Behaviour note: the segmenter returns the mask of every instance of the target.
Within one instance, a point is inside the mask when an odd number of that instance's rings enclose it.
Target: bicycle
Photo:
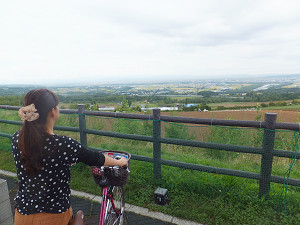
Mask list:
[[[102,189],[102,198],[100,214],[99,225],[120,225],[127,224],[127,219],[125,215],[125,195],[124,191],[123,186],[127,183],[130,171],[128,167],[110,166],[103,166],[99,167],[91,167],[91,168],[95,183],[99,185]],[[119,159],[123,157],[128,158],[128,164],[131,157],[130,153],[119,151],[102,151],[102,153],[116,159]]]

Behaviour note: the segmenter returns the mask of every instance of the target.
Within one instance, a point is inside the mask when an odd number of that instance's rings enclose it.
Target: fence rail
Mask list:
[[[54,126],[55,130],[71,131],[80,133],[80,143],[88,148],[87,135],[90,134],[149,142],[153,142],[153,158],[139,155],[132,155],[132,159],[142,161],[152,162],[154,177],[161,178],[161,165],[165,165],[199,171],[259,180],[259,197],[263,196],[268,198],[270,190],[270,182],[279,183],[285,183],[286,178],[272,175],[272,165],[274,156],[280,157],[300,159],[300,153],[296,153],[289,151],[274,149],[274,142],[276,129],[280,129],[298,131],[300,130],[300,124],[292,123],[276,123],[277,114],[271,113],[265,113],[265,121],[250,121],[230,120],[212,119],[194,118],[167,116],[160,115],[160,109],[154,109],[152,115],[147,115],[111,112],[86,111],[83,104],[79,104],[77,110],[61,109],[60,112],[66,114],[77,114],[79,118],[79,127],[74,127]],[[161,137],[161,121],[181,123],[209,125],[213,126],[218,125],[232,127],[241,127],[264,128],[263,144],[262,147],[253,147],[204,142]],[[255,173],[237,170],[221,168],[161,159],[161,144],[168,144],[184,146],[188,146],[236,152],[262,155],[261,164],[261,169],[260,173]],[[127,134],[91,129],[86,129],[86,115],[90,115],[94,116],[144,120],[149,120],[153,122],[153,136]],[[23,122],[0,119],[0,123],[16,125],[22,125]],[[288,179],[288,185],[300,186],[300,179]],[[18,110],[20,107],[0,105],[0,109],[14,110]],[[4,137],[11,138],[12,134],[0,133],[0,136]],[[103,149],[89,148],[93,150],[101,150]]]

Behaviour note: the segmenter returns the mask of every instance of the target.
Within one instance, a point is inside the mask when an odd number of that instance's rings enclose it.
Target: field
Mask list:
[[[267,113],[277,113],[277,122],[299,123],[300,116],[300,112],[297,111],[299,110],[278,110],[274,109],[276,110],[258,110],[260,111],[252,110],[253,111],[231,110],[214,111],[200,112],[162,112],[162,115],[183,116],[181,117],[207,118],[218,119],[220,119],[246,120],[254,121],[257,117],[257,116],[262,115],[261,119],[260,120],[264,121],[264,114]]]

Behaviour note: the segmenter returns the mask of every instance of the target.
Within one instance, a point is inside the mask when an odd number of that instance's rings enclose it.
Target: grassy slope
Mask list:
[[[166,166],[162,166],[162,179],[158,180],[153,179],[153,171],[151,163],[142,162],[131,160],[131,173],[129,182],[126,186],[126,202],[186,219],[192,220],[207,224],[296,224],[300,217],[299,201],[300,197],[300,187],[289,187],[286,203],[287,209],[287,214],[283,215],[279,198],[282,191],[282,185],[272,183],[270,200],[266,201],[257,198],[258,190],[258,181],[186,170]],[[259,172],[259,158],[242,154],[236,155],[220,154],[214,151],[194,148],[162,145],[162,158],[214,166],[255,172]],[[92,135],[89,139],[89,144],[94,147],[125,150],[135,154],[152,156],[151,144],[145,144],[140,142],[102,138],[97,138]],[[71,188],[99,195],[99,188],[95,185],[89,168],[81,165],[77,165],[72,167],[72,175]],[[10,144],[8,139],[0,138],[0,169],[16,172],[10,151]],[[169,203],[165,206],[154,205],[153,194],[158,186],[169,189]],[[283,176],[290,162],[274,159],[274,174]],[[222,135],[223,139],[215,140],[221,142],[230,139],[231,135],[242,135],[230,130],[222,130],[221,128],[213,131],[218,137]],[[298,162],[294,167],[292,177],[300,179],[300,166]],[[59,125],[66,125],[70,122],[76,123],[76,118],[72,117],[66,119],[62,118]],[[7,127],[0,128],[11,134],[16,128]],[[241,143],[247,141],[244,136],[238,136]],[[66,133],[74,138],[79,139],[78,134]],[[280,142],[275,145],[282,148],[286,147]],[[286,138],[286,135],[278,138],[281,139]],[[92,123],[96,123],[93,118]]]
[[[175,216],[208,224],[274,224],[281,220],[280,224],[296,224],[297,217],[300,213],[298,205],[300,197],[300,188],[290,187],[287,200],[287,208],[289,213],[286,217],[282,212],[279,199],[282,190],[282,186],[277,184],[272,184],[271,191],[271,199],[267,201],[263,201],[257,198],[258,186],[258,182],[251,180],[226,176],[203,173],[164,166],[162,168],[162,180],[155,180],[152,176],[153,172],[151,163],[142,162],[131,160],[131,173],[129,182],[126,186],[126,202],[136,205],[143,206],[155,211],[160,211]],[[95,185],[89,168],[79,164],[72,167],[72,175],[71,188],[99,195],[99,188]],[[168,189],[170,202],[165,206],[154,205],[153,194],[157,187],[163,187]],[[0,168],[6,170],[15,172],[14,165],[10,151],[6,149],[5,151],[0,151]],[[225,164],[217,160],[211,164],[219,166],[227,166]],[[111,148],[116,149],[116,145]]]

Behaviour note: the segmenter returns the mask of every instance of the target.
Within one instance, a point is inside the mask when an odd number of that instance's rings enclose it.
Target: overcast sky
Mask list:
[[[300,0],[156,0],[57,0],[12,0],[0,2],[0,73],[1,83],[21,84],[19,83],[33,84],[117,82],[151,80],[196,79],[219,77],[227,77],[231,75],[245,75],[249,76],[268,74],[300,74]]]

